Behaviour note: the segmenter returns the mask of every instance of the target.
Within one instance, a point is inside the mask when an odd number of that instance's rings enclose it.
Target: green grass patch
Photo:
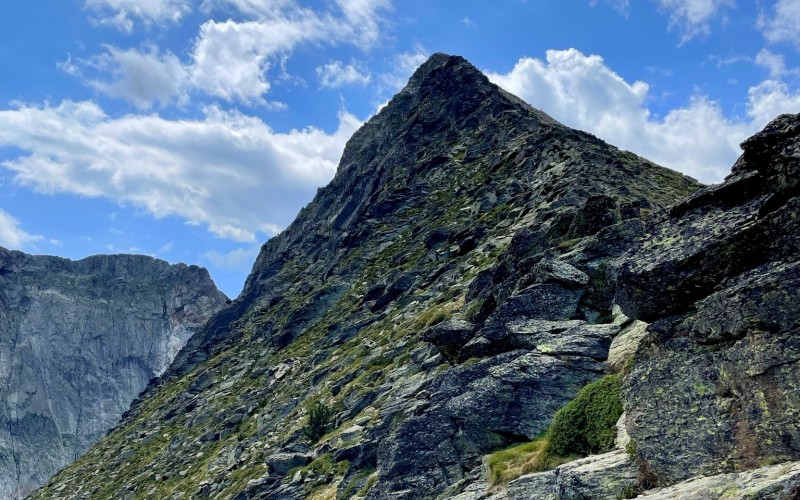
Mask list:
[[[495,485],[505,484],[525,474],[549,470],[559,465],[587,455],[606,452],[613,449],[616,432],[616,423],[622,413],[622,407],[620,397],[620,374],[609,375],[587,385],[580,390],[576,398],[568,403],[557,412],[547,432],[537,440],[521,444],[493,453],[487,457],[490,484]]]
[[[572,460],[577,457],[558,457],[549,452],[550,444],[546,435],[534,441],[516,445],[489,455],[486,462],[489,470],[489,482],[493,485],[506,484],[510,481],[526,474],[545,471]]]

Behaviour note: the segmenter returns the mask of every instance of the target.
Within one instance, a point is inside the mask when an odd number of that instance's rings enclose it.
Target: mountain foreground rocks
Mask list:
[[[97,256],[75,261],[55,257],[35,256],[0,248],[0,396],[4,404],[0,408],[0,498],[20,498],[43,483],[56,471],[72,462],[114,426],[133,400],[152,378],[162,374],[185,342],[227,299],[214,285],[206,271],[195,266],[173,265],[148,257],[127,255]]]
[[[405,89],[349,139],[336,175],[284,232],[265,243],[239,298],[216,314],[185,346],[164,374],[135,401],[119,426],[36,493],[32,498],[370,498],[626,498],[667,486],[709,495],[731,482],[781,499],[797,493],[798,430],[796,331],[800,318],[796,298],[798,116],[782,116],[745,145],[745,152],[725,184],[711,188],[561,124],[494,85],[464,59],[437,53],[418,69]],[[558,465],[541,473],[524,469],[507,483],[491,480],[494,452],[548,437],[555,414],[593,382],[614,371],[621,380],[618,450]],[[699,474],[729,474],[686,486],[682,481]]]

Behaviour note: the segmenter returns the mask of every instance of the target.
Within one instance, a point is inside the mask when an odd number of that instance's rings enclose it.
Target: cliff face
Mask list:
[[[227,299],[214,285],[206,271],[195,266],[175,265],[143,256],[98,256],[76,261],[44,256],[33,256],[0,248],[0,398],[4,404],[0,408],[0,498],[16,498],[39,486],[60,468],[72,462],[111,428],[150,379],[161,375],[186,341]]]
[[[417,498],[455,495],[481,476],[482,456],[509,445],[535,438],[546,429],[555,411],[575,396],[579,388],[604,374],[611,340],[630,325],[612,321],[612,304],[621,255],[645,234],[645,219],[698,189],[697,182],[608,145],[593,136],[567,128],[495,86],[463,58],[436,54],[415,73],[407,87],[348,141],[336,177],[304,208],[290,227],[264,245],[240,297],[216,315],[188,343],[165,374],[143,393],[115,430],[33,496],[39,498],[185,498],[349,498],[357,493],[368,498]],[[308,426],[312,411],[326,424],[316,432]]]
[[[800,277],[800,115],[783,115],[741,145],[744,152],[723,184],[702,190],[662,215],[654,223],[642,245],[633,248],[621,272],[618,301],[627,313],[652,323],[634,359],[632,373],[625,379],[624,392],[628,431],[637,444],[636,456],[642,472],[653,484],[669,484],[700,474],[730,473],[800,459]]]

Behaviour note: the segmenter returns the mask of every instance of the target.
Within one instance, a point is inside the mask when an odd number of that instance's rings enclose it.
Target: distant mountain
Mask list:
[[[788,345],[800,314],[788,301],[795,275],[784,267],[747,275],[755,267],[793,263],[796,248],[793,212],[797,167],[797,117],[785,117],[747,145],[729,183],[711,188],[559,123],[497,87],[463,58],[435,53],[412,77],[407,86],[349,140],[335,177],[283,232],[264,244],[240,297],[213,316],[132,406],[120,426],[35,494],[33,498],[394,498],[628,498],[647,488],[677,483],[688,475],[739,471],[800,458],[793,429],[778,435],[778,421],[796,430],[793,350],[727,348],[757,332]],[[796,475],[790,464],[779,470],[709,479],[697,499],[730,480],[757,491],[791,491]],[[774,385],[758,385],[764,397],[736,385],[746,384],[739,361],[706,371],[704,360],[744,353],[770,372]],[[559,440],[587,441],[586,428],[602,438],[536,462],[538,452]],[[771,413],[770,432],[759,434],[756,406]],[[712,434],[727,414],[727,429],[755,429],[750,433]],[[747,288],[738,307],[728,298]],[[745,315],[729,325],[726,315],[737,311]],[[617,446],[617,451],[568,461]],[[763,291],[772,303],[756,300]]]
[[[75,261],[54,257],[29,255],[0,248],[0,398],[3,403],[0,407],[0,498],[18,498],[40,485],[59,469],[75,460],[119,421],[122,414],[151,378],[161,375],[186,341],[227,299],[214,285],[206,271],[195,266],[173,265],[149,257],[127,255],[97,256]]]

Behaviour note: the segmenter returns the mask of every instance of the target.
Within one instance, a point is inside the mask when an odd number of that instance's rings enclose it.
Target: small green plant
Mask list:
[[[306,438],[313,444],[317,442],[323,436],[327,433],[328,427],[333,416],[333,410],[321,402],[317,402],[310,410],[307,423],[303,428],[303,432]]]
[[[575,399],[571,401],[557,412],[549,429],[550,443],[550,451],[554,454],[562,456],[573,454],[586,455],[606,452],[612,449],[616,433],[616,423],[623,411],[619,394],[621,379],[619,374],[606,376],[582,388]]]
[[[357,496],[364,497],[376,483],[378,478],[377,473],[372,473],[374,474],[370,475],[363,487],[357,492]]]
[[[500,485],[528,473],[548,470],[579,457],[612,450],[616,434],[616,423],[622,413],[622,407],[619,394],[620,390],[620,375],[610,375],[591,383],[580,390],[575,399],[571,401],[557,412],[547,432],[535,441],[516,445],[488,456],[489,480],[492,485]]]
[[[570,239],[561,241],[558,246],[559,248],[563,250],[567,250],[571,249],[576,246],[576,245],[582,241],[582,238],[573,238],[575,239]]]
[[[637,445],[635,440],[631,439],[630,439],[625,448],[626,453],[632,458],[636,457],[637,449]]]

